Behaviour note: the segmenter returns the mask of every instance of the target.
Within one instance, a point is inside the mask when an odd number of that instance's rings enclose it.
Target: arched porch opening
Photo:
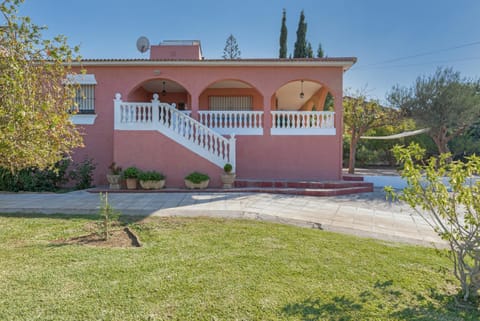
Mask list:
[[[334,111],[334,98],[328,87],[319,82],[305,79],[298,79],[289,82],[277,89],[272,98],[274,106],[274,110],[283,111]]]
[[[263,96],[255,87],[245,81],[234,79],[222,79],[212,83],[205,88],[200,95],[199,102],[200,110],[225,111],[263,111]]]
[[[297,79],[286,83],[277,89],[272,96],[272,124],[271,135],[336,135],[335,123],[334,98],[328,87],[317,81],[306,79]]]
[[[236,79],[222,79],[211,83],[201,93],[199,97],[199,106],[198,117],[200,122],[209,127],[222,134],[234,135],[262,135],[264,119],[263,96],[254,86],[244,81]]]
[[[174,102],[178,110],[186,110],[191,109],[191,95],[185,87],[179,83],[173,80],[165,78],[156,78],[154,79],[146,80],[134,88],[127,96],[128,101],[145,102],[151,102],[154,93],[157,93],[161,102],[172,104]]]

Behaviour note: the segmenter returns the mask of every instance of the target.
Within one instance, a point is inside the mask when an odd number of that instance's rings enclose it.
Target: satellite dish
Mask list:
[[[138,50],[142,53],[144,53],[150,49],[150,44],[149,39],[144,36],[142,36],[138,38],[136,44]]]

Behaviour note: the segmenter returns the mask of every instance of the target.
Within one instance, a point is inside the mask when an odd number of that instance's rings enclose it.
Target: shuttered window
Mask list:
[[[217,111],[232,111],[230,110],[239,111],[251,111],[253,108],[253,101],[252,96],[209,96],[209,109]]]

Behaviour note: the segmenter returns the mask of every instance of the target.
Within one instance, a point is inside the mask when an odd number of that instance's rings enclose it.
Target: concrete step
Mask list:
[[[358,175],[354,174],[343,174],[343,175],[342,179],[346,181],[362,181],[364,180],[363,176]]]
[[[267,180],[245,179],[241,179],[237,178],[235,182],[235,187],[244,188],[248,187],[252,188],[285,188],[308,189],[338,189],[342,188],[363,187],[372,187],[373,191],[373,184],[360,181],[349,181],[345,180],[337,181],[302,181],[280,180]]]

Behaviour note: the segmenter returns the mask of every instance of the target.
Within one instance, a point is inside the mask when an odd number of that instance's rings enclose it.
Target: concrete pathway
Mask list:
[[[441,246],[445,245],[427,223],[403,203],[386,201],[384,190],[376,189],[373,193],[328,197],[319,197],[254,193],[115,193],[109,194],[110,204],[124,215],[155,216],[200,216],[255,219],[321,229],[390,241],[397,241],[415,244]],[[98,194],[93,194],[82,190],[63,194],[43,193],[0,193],[0,213],[34,213],[97,214],[100,203]]]

